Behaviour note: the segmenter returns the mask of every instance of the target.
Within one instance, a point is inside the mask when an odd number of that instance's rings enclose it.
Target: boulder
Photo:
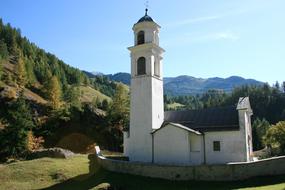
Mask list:
[[[95,187],[89,190],[112,190],[112,188],[110,184],[108,183],[102,183],[100,184]]]

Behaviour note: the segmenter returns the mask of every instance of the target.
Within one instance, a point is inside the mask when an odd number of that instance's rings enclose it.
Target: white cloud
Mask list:
[[[203,17],[200,17],[187,19],[179,21],[166,24],[165,27],[176,27],[190,24],[194,23],[198,23],[203,22],[214,20],[222,18],[222,16],[207,16]]]
[[[167,47],[174,46],[182,46],[197,43],[202,43],[220,41],[236,41],[240,39],[240,36],[236,33],[233,32],[229,30],[225,30],[225,31],[216,32],[198,35],[197,35],[190,33],[181,35],[177,35],[179,36],[172,38],[167,39],[169,40],[164,40],[163,45]]]
[[[207,40],[230,40],[235,41],[239,39],[239,36],[237,34],[230,31],[226,31],[222,32],[219,32],[211,34],[210,33],[207,37],[206,35],[205,38]]]
[[[218,14],[214,15],[207,16],[203,16],[194,18],[189,18],[182,20],[172,22],[164,24],[164,27],[178,27],[187,25],[196,23],[200,23],[217,20],[225,18],[225,17],[239,15],[249,11],[249,9],[241,9],[237,10],[234,10]]]

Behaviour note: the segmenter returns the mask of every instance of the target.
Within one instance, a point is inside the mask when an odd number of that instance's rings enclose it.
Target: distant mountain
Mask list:
[[[185,76],[179,76],[174,78],[170,77],[165,78],[164,81],[164,85],[165,93],[171,95],[180,95],[197,94],[201,94],[209,90],[215,89],[216,90],[221,90],[227,93],[230,92],[236,87],[244,85],[261,85],[264,83],[253,79],[245,79],[241,77],[237,76],[233,76],[226,78],[221,78],[217,77],[205,79],[192,77],[191,76],[187,76],[183,75]]]
[[[209,90],[215,89],[216,90],[221,90],[228,93],[232,91],[236,87],[244,85],[261,85],[264,83],[253,79],[247,79],[237,76],[233,76],[226,78],[221,78],[217,77],[205,79],[192,77],[192,76],[183,75],[176,77],[164,77],[164,88],[165,94],[176,96],[179,95],[188,95],[201,94]],[[130,85],[131,74],[127,73],[118,73],[114,74],[106,75],[110,80],[121,82],[125,84]]]
[[[131,85],[130,84],[131,75],[128,73],[118,72],[120,73],[105,75],[111,80],[115,80],[113,81],[121,82],[127,85]]]
[[[89,78],[93,78],[97,76],[95,75],[91,72],[86,71],[82,70],[82,72],[86,74]]]
[[[90,72],[82,70],[82,72],[86,74],[89,78],[93,78],[97,76],[104,76],[104,73],[99,72],[95,72],[94,70],[94,72]]]
[[[94,74],[92,75],[99,76],[103,76],[104,74],[105,73],[94,71],[90,73]]]

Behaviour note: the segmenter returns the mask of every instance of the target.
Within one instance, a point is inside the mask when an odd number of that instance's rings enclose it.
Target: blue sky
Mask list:
[[[285,81],[285,0],[279,0],[198,0],[149,0],[149,15],[161,26],[160,39],[160,44],[166,51],[164,55],[164,76],[189,75],[202,78],[215,77],[227,77],[233,75],[265,81],[271,84],[277,81]],[[10,22],[12,26],[20,28],[23,34],[40,47],[52,53],[70,65],[88,71],[99,71],[105,73],[130,72],[130,57],[127,48],[133,45],[133,39],[132,26],[138,19],[144,15],[144,8],[145,0],[107,0],[103,1],[93,0],[43,0],[39,1],[33,0],[0,0],[0,16],[5,23]]]

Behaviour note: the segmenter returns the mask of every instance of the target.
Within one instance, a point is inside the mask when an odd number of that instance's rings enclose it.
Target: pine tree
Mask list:
[[[47,87],[46,92],[47,90],[47,96],[50,102],[51,107],[54,109],[59,109],[61,105],[61,88],[58,80],[56,76],[52,76],[47,84]]]
[[[108,110],[109,108],[109,103],[105,98],[102,102],[102,109],[104,110]]]
[[[278,81],[276,81],[276,84],[275,82],[274,87],[278,90],[280,90],[280,85]]]
[[[118,124],[123,126],[121,127],[125,127],[128,123],[129,119],[129,96],[128,92],[124,86],[125,85],[119,84],[118,84],[116,88],[116,92],[114,97],[113,99],[113,103],[111,107],[109,115],[112,117],[113,122]]]
[[[21,55],[21,53],[17,59],[17,76],[18,82],[21,87],[24,87],[25,86],[27,82],[26,75],[27,75],[26,72],[25,63]]]
[[[68,88],[67,89],[64,94],[64,98],[66,102],[70,104],[72,106],[76,107],[81,108],[80,95],[80,89],[78,87],[74,86]]]
[[[4,59],[8,58],[9,53],[8,50],[7,46],[3,39],[1,39],[0,42],[0,57],[2,57]]]
[[[30,85],[34,84],[36,82],[36,78],[34,73],[33,68],[34,63],[28,59],[26,57],[25,61],[25,65],[26,77],[26,82]]]
[[[32,118],[28,104],[25,101],[21,93],[19,98],[14,102],[13,102],[9,108],[6,119],[8,124],[4,131],[0,137],[0,142],[1,148],[0,152],[6,156],[13,156],[17,157],[19,156],[27,150],[27,143],[28,131],[34,128],[35,126],[32,120]]]
[[[15,81],[16,80],[12,77],[10,72],[7,72],[5,76],[6,77],[2,77],[5,79],[3,79],[6,83],[7,84],[11,86],[14,85]]]
[[[258,117],[253,123],[252,127],[253,141],[253,146],[254,150],[259,150],[265,147],[264,142],[264,137],[267,131],[270,127],[270,123],[265,119],[263,118],[261,121]]]
[[[0,58],[0,81],[1,81],[3,73],[3,60],[1,59],[1,55]]]

